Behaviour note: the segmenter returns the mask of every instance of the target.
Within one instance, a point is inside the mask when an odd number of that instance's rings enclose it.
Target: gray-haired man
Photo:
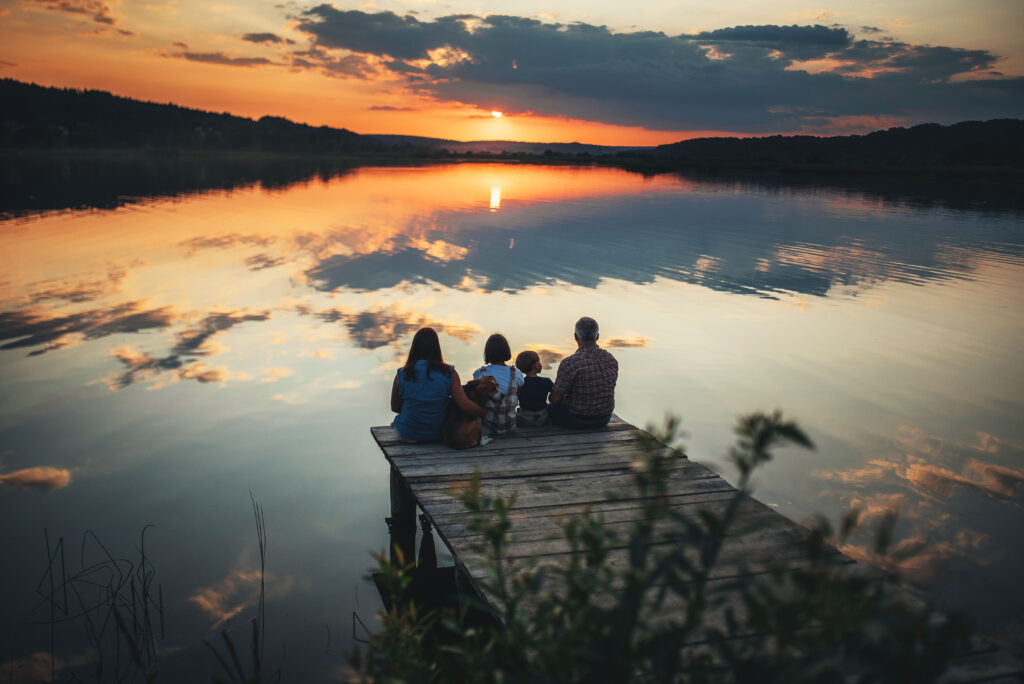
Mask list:
[[[578,350],[561,361],[550,397],[552,407],[550,416],[552,423],[565,427],[581,429],[605,426],[614,410],[614,393],[618,372],[618,363],[611,354],[597,345],[599,325],[592,317],[582,317],[576,323],[574,335]]]

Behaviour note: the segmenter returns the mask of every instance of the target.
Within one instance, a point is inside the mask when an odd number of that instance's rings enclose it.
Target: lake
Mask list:
[[[218,672],[203,638],[224,649],[218,633],[228,627],[243,650],[260,603],[260,551],[253,501],[266,523],[264,661],[290,681],[336,678],[381,604],[367,571],[387,543],[388,469],[368,430],[390,422],[390,385],[417,328],[436,328],[446,357],[466,378],[482,361],[483,342],[495,330],[506,334],[514,351],[537,349],[553,379],[559,359],[573,351],[573,323],[583,314],[599,320],[602,342],[621,364],[615,412],[635,425],[660,424],[667,412],[682,416],[687,454],[735,480],[727,455],[736,416],[778,406],[802,425],[817,445],[815,452],[783,450],[757,477],[755,496],[796,521],[820,514],[835,522],[851,506],[861,507],[866,529],[843,548],[854,557],[870,559],[871,530],[890,509],[899,513],[891,567],[943,610],[971,609],[981,631],[1020,653],[1024,648],[1024,547],[1024,257],[1024,214],[1016,188],[921,180],[894,187],[893,182],[635,174],[620,169],[492,164],[343,168],[286,163],[97,162],[82,158],[8,164],[0,204],[0,378],[0,545],[5,551],[0,578],[0,672],[27,682],[70,671],[85,679],[131,671],[125,654],[116,651],[118,620],[133,614],[167,682]]]

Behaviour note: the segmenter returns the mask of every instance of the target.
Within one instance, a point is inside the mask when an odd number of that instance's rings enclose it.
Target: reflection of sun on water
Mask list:
[[[495,211],[500,208],[501,200],[501,189],[499,185],[495,185],[491,187],[490,202],[490,210]]]

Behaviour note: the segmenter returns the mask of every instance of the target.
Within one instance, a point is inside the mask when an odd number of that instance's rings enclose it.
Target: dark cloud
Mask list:
[[[148,329],[169,327],[175,318],[171,308],[144,309],[140,302],[129,302],[105,309],[94,309],[72,314],[54,316],[35,308],[26,310],[0,312],[0,341],[8,340],[0,349],[9,349],[31,347],[42,347],[31,352],[30,355],[38,355],[73,344],[78,335],[87,341],[121,333],[133,333]]]
[[[376,105],[368,108],[369,111],[417,111],[417,108],[407,107],[383,106],[376,106]]]
[[[22,0],[22,5],[26,7],[36,7],[58,12],[89,17],[93,22],[113,26],[117,21],[111,14],[111,9],[108,4],[99,0]]]
[[[174,56],[179,56],[189,61],[243,67],[248,67],[274,64],[271,60],[263,57],[233,57],[221,52],[195,53],[197,52],[186,52]]]
[[[178,47],[182,49],[187,50],[189,49],[189,45],[186,43],[180,41],[172,42],[172,46]]]
[[[720,29],[695,35],[695,40],[715,45],[719,49],[739,49],[743,46],[753,46],[777,50],[791,60],[796,59],[804,60],[822,57],[834,51],[841,50],[850,44],[851,36],[845,28],[832,28],[819,25],[809,26],[758,26],[749,25]]]
[[[290,53],[292,66],[299,68],[315,68],[330,76],[343,77],[367,78],[373,74],[375,70],[366,57],[353,54],[339,56],[333,55],[328,51],[315,46],[305,50],[295,50]]]
[[[262,270],[278,266],[286,263],[287,259],[283,257],[275,257],[265,254],[258,254],[245,259],[246,266],[251,270],[255,271]]]
[[[261,33],[247,33],[242,36],[241,39],[248,42],[260,44],[275,43],[282,43],[286,40],[274,33],[265,32]]]
[[[0,60],[0,66],[12,67],[16,67],[17,63],[12,62],[4,60]]]
[[[988,51],[858,39],[847,28],[821,26],[739,26],[679,37],[651,31],[613,33],[605,27],[581,23],[555,24],[522,17],[451,15],[428,21],[387,12],[371,13],[319,5],[301,14],[296,28],[314,41],[310,50],[295,57],[337,75],[363,77],[379,68],[404,77],[409,88],[425,96],[510,112],[529,112],[661,129],[705,129],[756,132],[823,130],[846,117],[896,117],[912,122],[1019,116],[1024,107],[1024,79],[994,80],[987,75],[999,58]],[[966,73],[974,80],[953,79]]]

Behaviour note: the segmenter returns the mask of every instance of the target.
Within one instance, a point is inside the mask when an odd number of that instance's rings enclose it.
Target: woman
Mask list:
[[[413,441],[440,441],[442,424],[450,398],[454,399],[459,408],[469,415],[483,417],[487,412],[468,398],[465,394],[458,374],[453,367],[444,362],[437,333],[431,328],[426,327],[419,330],[413,338],[406,364],[397,372],[393,385],[391,401],[391,409],[399,414],[392,423],[402,439]]]

